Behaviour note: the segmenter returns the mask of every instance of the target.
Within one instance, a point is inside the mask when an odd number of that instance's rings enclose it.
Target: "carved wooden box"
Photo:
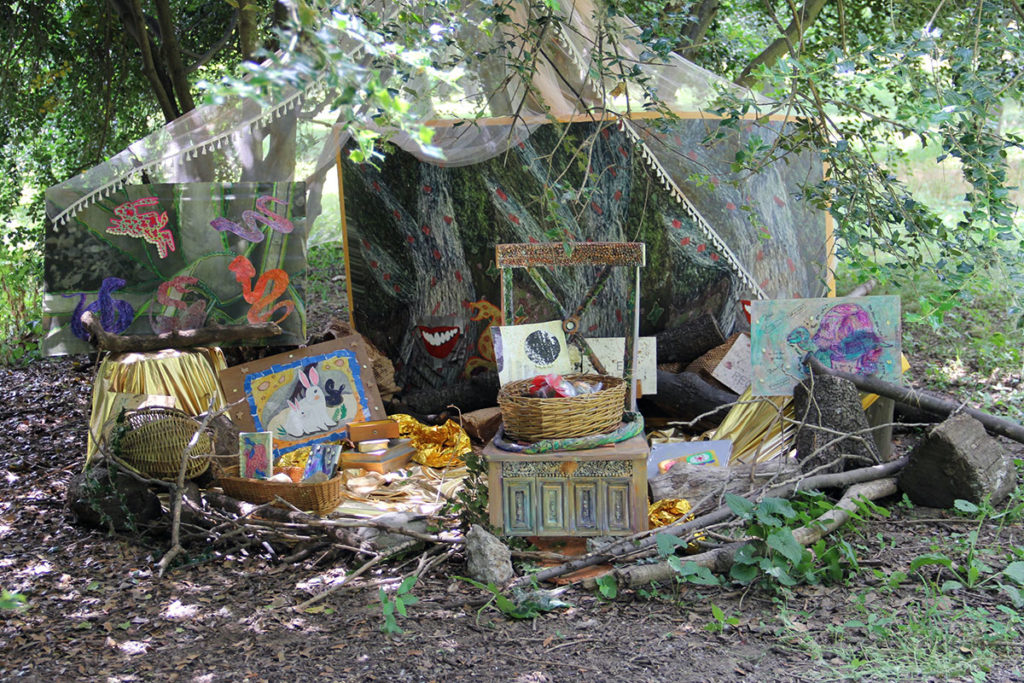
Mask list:
[[[488,463],[488,482],[490,493],[490,519],[492,524],[511,536],[585,536],[626,535],[648,529],[646,465],[649,449],[645,439],[640,435],[621,443],[594,449],[527,455],[502,450],[490,443],[483,450]]]

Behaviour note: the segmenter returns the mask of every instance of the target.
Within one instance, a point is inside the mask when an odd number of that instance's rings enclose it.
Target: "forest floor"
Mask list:
[[[1011,561],[1024,559],[1024,486],[996,510],[984,509],[982,515],[915,507],[896,498],[882,502],[889,516],[871,515],[843,528],[841,536],[855,553],[859,569],[833,585],[723,588],[681,584],[621,592],[610,601],[574,585],[561,597],[569,606],[517,621],[482,600],[489,595],[456,578],[466,574],[464,559],[456,552],[419,579],[411,591],[418,599],[397,622],[404,633],[385,636],[379,588],[392,589],[416,567],[417,556],[391,561],[303,613],[291,609],[352,567],[280,563],[267,556],[212,553],[193,547],[186,563],[158,579],[154,568],[168,544],[165,538],[138,540],[75,526],[64,504],[69,479],[82,468],[94,367],[67,357],[0,371],[0,587],[25,595],[26,608],[0,611],[0,680],[335,681],[691,681],[902,680],[1024,681],[1024,613],[1014,607],[999,571]],[[968,589],[942,585],[973,562],[981,571]],[[914,559],[938,552],[953,560],[952,569],[930,564],[911,571]],[[1020,373],[980,380],[1020,391]],[[904,433],[896,436],[895,451],[904,453],[920,435]],[[1022,445],[1002,440],[1017,459],[1024,459]],[[921,357],[911,361],[931,368],[942,359]]]

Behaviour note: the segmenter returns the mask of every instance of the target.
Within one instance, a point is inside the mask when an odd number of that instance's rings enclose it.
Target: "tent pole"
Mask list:
[[[355,331],[354,315],[350,266],[350,258],[346,214],[342,164],[341,159],[341,149],[339,144],[336,154],[336,166],[341,227],[344,258],[345,283],[348,311],[348,322],[351,329]]]

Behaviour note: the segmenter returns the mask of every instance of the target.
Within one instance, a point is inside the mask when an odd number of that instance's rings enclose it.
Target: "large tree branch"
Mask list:
[[[876,377],[862,376],[836,370],[826,367],[815,358],[809,357],[807,362],[813,372],[831,375],[848,380],[860,390],[889,398],[943,417],[962,411],[981,422],[988,430],[1024,444],[1024,426],[1009,420],[991,415],[956,402],[921,393],[917,390],[889,383]]]
[[[784,54],[792,49],[795,44],[799,42],[804,32],[815,21],[827,0],[806,0],[800,11],[796,13],[782,35],[770,44],[745,67],[735,82],[745,87],[751,87],[755,80],[751,75],[754,70],[762,65],[771,66]]]
[[[848,521],[860,500],[875,500],[897,493],[896,478],[889,477],[851,486],[836,506],[809,524],[793,530],[793,538],[803,546],[809,546]],[[657,564],[635,565],[616,570],[612,574],[620,585],[631,587],[644,586],[669,580],[677,576],[676,571],[666,561]],[[739,541],[686,558],[684,562],[693,562],[718,573],[726,573],[733,565],[736,551],[745,545],[747,541]]]
[[[182,113],[193,110],[195,106],[190,90],[191,86],[186,76],[176,35],[176,30],[168,0],[155,0],[157,15],[161,33],[161,43],[163,55],[168,67],[172,84]]]
[[[101,349],[119,353],[124,352],[141,352],[175,348],[179,349],[218,343],[225,343],[276,336],[281,334],[281,329],[276,323],[270,322],[230,326],[212,325],[190,330],[185,330],[154,335],[119,335],[106,332],[90,311],[86,311],[81,318],[83,325],[89,333],[91,342]]]
[[[170,84],[158,69],[153,54],[153,47],[142,9],[140,0],[107,0],[118,15],[128,34],[134,39],[140,50],[142,57],[142,68],[143,74],[148,80],[167,122],[173,121],[179,114],[176,104],[172,97],[173,91]]]

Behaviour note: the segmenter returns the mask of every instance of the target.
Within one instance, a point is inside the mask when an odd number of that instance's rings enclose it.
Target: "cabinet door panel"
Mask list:
[[[607,530],[612,531],[621,531],[630,529],[631,490],[630,481],[625,479],[621,480],[608,480],[606,485],[605,510],[607,522]]]
[[[503,493],[505,528],[506,533],[534,532],[534,509],[533,488],[531,480],[507,480],[503,481]]]
[[[574,482],[573,487],[573,524],[575,528],[582,531],[591,530],[596,530],[600,527],[601,513],[597,482],[590,481],[588,482]]]
[[[566,508],[567,507],[566,482],[541,482],[540,487],[540,500],[541,506],[540,510],[541,530],[549,532],[568,531]]]

